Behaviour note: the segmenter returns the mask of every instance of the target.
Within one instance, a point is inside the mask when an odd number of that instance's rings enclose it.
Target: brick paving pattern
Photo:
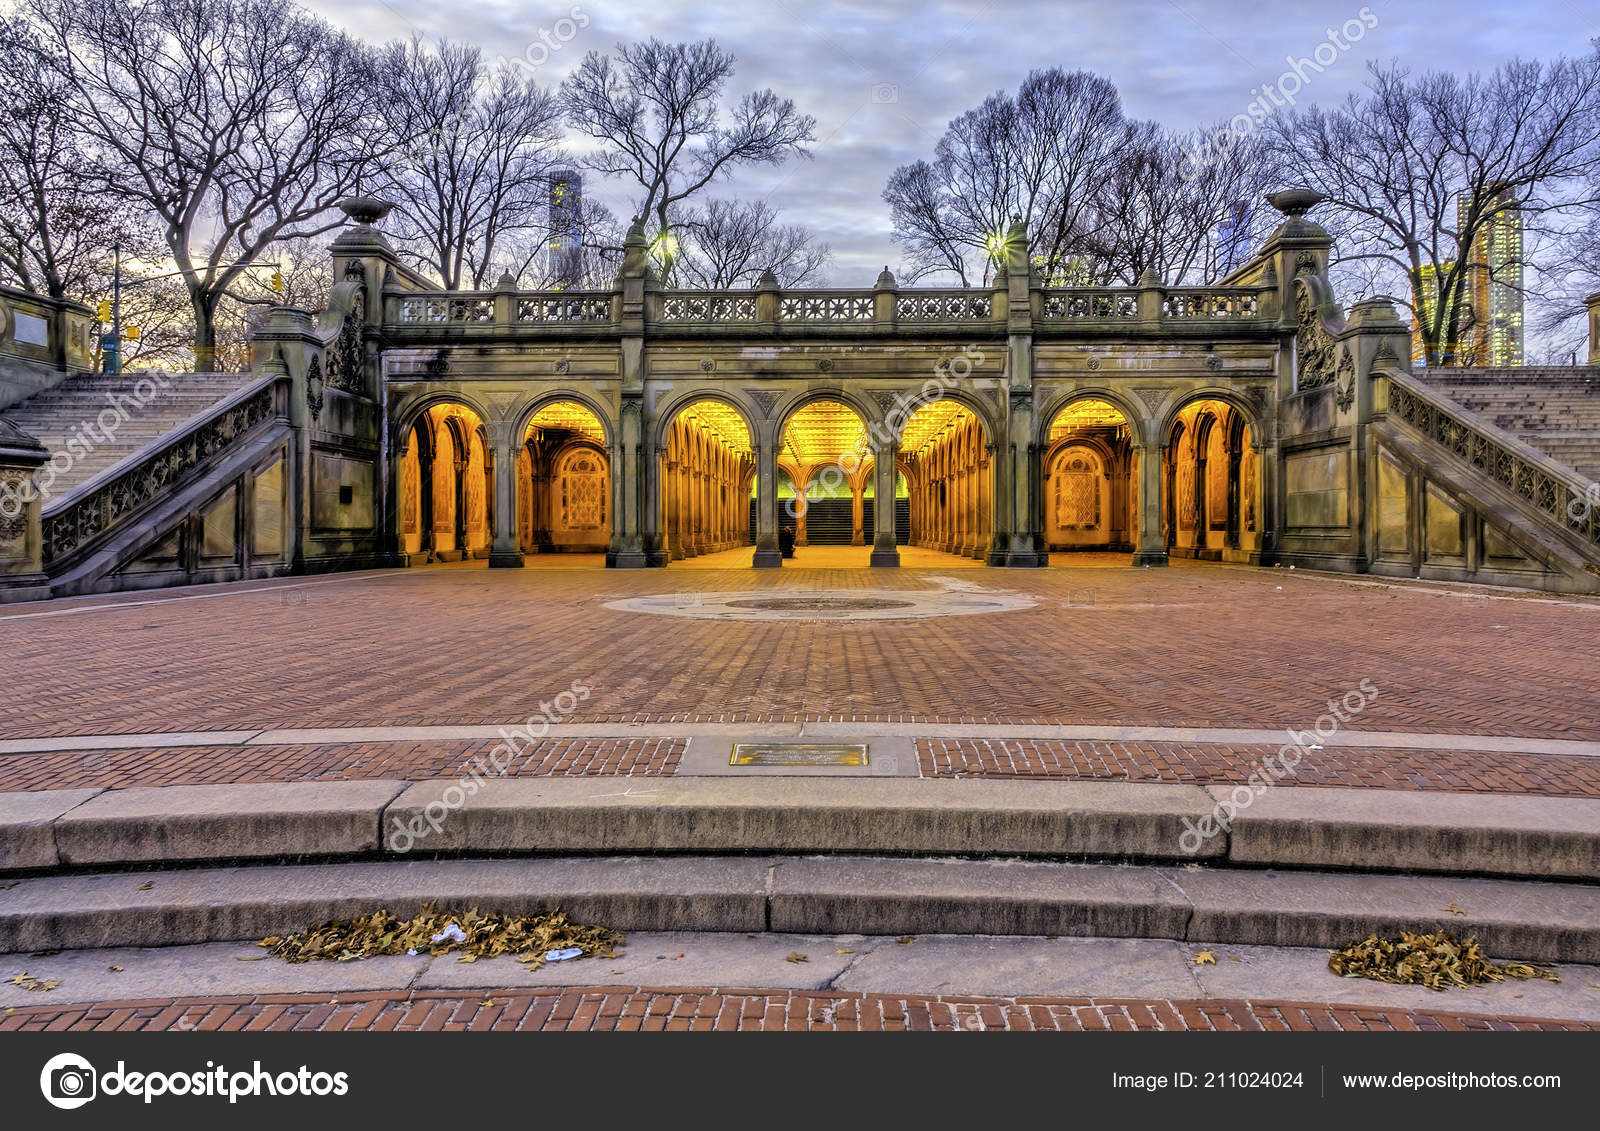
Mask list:
[[[783,990],[580,987],[544,990],[425,991],[152,1000],[16,1008],[0,1013],[0,1031],[379,1031],[558,1030],[581,1031],[777,1030],[1092,1031],[1139,1030],[1218,1031],[1600,1030],[1600,1023],[1466,1014],[1445,1011],[1277,1001],[994,998]]]
[[[0,792],[50,789],[373,779],[430,780],[458,776],[497,745],[495,740],[230,747],[191,747],[63,752],[0,757]],[[1278,747],[1165,742],[918,739],[920,770],[924,777],[995,777],[1212,784],[1241,784]],[[1280,779],[1278,786],[1307,785],[1600,798],[1600,758],[1410,749],[1353,748],[1319,750],[1301,762],[1296,777]],[[675,773],[686,744],[683,739],[578,739],[552,739],[530,746],[509,767],[505,776],[657,776]]]
[[[462,776],[499,744],[499,740],[228,747],[189,747],[61,752],[0,758],[0,792],[48,789],[376,779],[429,780]],[[680,738],[596,739],[553,739],[526,746],[522,755],[510,761],[504,776],[647,776],[674,772],[686,744]]]
[[[0,614],[0,653],[6,656],[8,694],[0,704],[0,737],[318,726],[501,723],[523,718],[578,678],[594,688],[574,721],[849,719],[1250,727],[1310,725],[1328,701],[1370,679],[1382,690],[1353,729],[1600,739],[1599,605],[1542,598],[1481,599],[1403,587],[1391,589],[1277,570],[1182,566],[1169,569],[960,570],[959,581],[1026,594],[1040,603],[1024,611],[906,621],[735,623],[609,611],[606,601],[649,594],[805,587],[872,590],[940,585],[936,570],[786,569],[781,571],[415,570],[160,603],[132,603],[80,614],[37,616],[71,604],[15,607]]]
[[[921,774],[926,777],[989,777],[1166,782],[1207,785],[1244,783],[1278,747],[1156,742],[920,739],[917,743]],[[1314,750],[1299,763],[1295,776],[1276,779],[1278,787],[1298,785],[1600,798],[1600,758],[1433,750],[1368,748]]]

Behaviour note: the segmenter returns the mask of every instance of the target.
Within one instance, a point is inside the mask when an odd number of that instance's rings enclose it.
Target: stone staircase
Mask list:
[[[1469,410],[1592,481],[1600,481],[1600,368],[1550,368],[1510,368],[1417,369],[1412,375]]]
[[[48,487],[46,508],[100,473],[201,414],[255,379],[248,373],[147,373],[80,373],[0,413],[6,419],[44,444],[53,453],[67,451],[72,458],[69,466],[61,468],[61,460],[54,461],[55,477]],[[129,418],[104,418],[112,438],[105,440],[99,425],[102,413],[120,402]],[[76,435],[87,441],[88,453],[68,450],[67,443]]]

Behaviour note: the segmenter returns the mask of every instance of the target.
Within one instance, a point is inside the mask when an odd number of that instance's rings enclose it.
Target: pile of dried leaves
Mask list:
[[[1363,977],[1388,983],[1421,985],[1441,991],[1453,986],[1473,986],[1513,979],[1541,979],[1559,983],[1560,978],[1543,964],[1515,963],[1496,963],[1489,960],[1473,936],[1461,941],[1445,931],[1422,934],[1404,931],[1398,939],[1381,939],[1374,934],[1330,953],[1329,968],[1343,977]]]
[[[482,957],[512,955],[532,969],[544,965],[546,952],[576,948],[585,956],[616,957],[615,949],[626,942],[622,934],[604,927],[570,923],[562,911],[539,915],[517,915],[453,909],[437,910],[430,902],[415,916],[401,920],[385,909],[351,919],[329,921],[302,933],[265,938],[259,945],[292,964],[321,959],[344,961],[387,955],[459,953],[461,962],[471,963]],[[434,936],[447,936],[435,943]]]

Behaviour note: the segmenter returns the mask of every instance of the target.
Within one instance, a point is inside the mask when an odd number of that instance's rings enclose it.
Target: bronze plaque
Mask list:
[[[811,744],[739,743],[734,745],[729,765],[737,766],[868,766],[868,744]]]

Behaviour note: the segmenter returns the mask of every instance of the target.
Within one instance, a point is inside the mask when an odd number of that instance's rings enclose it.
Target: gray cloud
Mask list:
[[[737,91],[770,85],[819,119],[815,160],[742,173],[718,192],[768,196],[790,222],[806,223],[834,246],[836,282],[864,286],[884,263],[897,265],[881,189],[893,167],[928,155],[948,121],[999,89],[1012,89],[1030,69],[1053,66],[1094,70],[1117,82],[1129,113],[1186,129],[1240,114],[1259,86],[1283,73],[1286,55],[1304,56],[1364,6],[1359,0],[1312,0],[1275,10],[1218,0],[1026,0],[1010,3],[975,0],[877,0],[871,7],[834,0],[658,0],[646,5],[613,2],[581,3],[590,24],[540,68],[541,80],[557,83],[587,51],[651,35],[676,41],[714,36],[740,58]],[[1534,0],[1503,6],[1464,5],[1460,0],[1376,0],[1368,5],[1379,24],[1301,94],[1301,101],[1333,102],[1360,88],[1368,61],[1398,58],[1418,68],[1490,69],[1512,55],[1543,58],[1577,50],[1600,31],[1600,10],[1586,1]],[[328,20],[373,41],[419,32],[475,42],[491,56],[522,57],[539,32],[571,13],[571,2],[480,0],[469,6],[402,0],[310,1]],[[630,201],[624,185],[590,188],[623,215]]]

